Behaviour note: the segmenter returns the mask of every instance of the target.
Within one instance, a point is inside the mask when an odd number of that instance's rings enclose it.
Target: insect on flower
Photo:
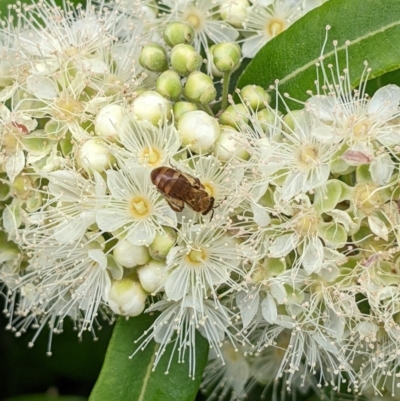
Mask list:
[[[151,177],[152,183],[156,186],[158,190],[166,199],[171,208],[175,211],[179,212],[183,210],[185,203],[196,212],[202,213],[204,216],[213,209],[215,197],[210,196],[199,179],[171,167],[161,166],[151,171]]]

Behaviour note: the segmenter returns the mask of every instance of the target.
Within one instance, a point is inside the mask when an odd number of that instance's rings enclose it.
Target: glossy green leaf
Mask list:
[[[397,41],[400,36],[400,1],[396,0],[379,1],[375,0],[329,0],[324,4],[305,15],[288,29],[266,44],[251,62],[239,79],[238,89],[248,84],[255,84],[268,88],[278,79],[280,93],[288,93],[292,97],[303,101],[308,98],[307,91],[312,90],[315,94],[316,67],[326,35],[326,26],[330,24],[327,43],[324,52],[326,66],[330,63],[335,64],[333,40],[338,40],[337,51],[339,63],[341,70],[346,67],[346,49],[345,42],[350,41],[348,48],[350,64],[350,79],[353,87],[359,83],[364,67],[364,61],[367,60],[371,69],[370,78],[376,77],[400,67],[400,48]],[[292,102],[288,104],[294,108],[301,108],[301,105]]]
[[[188,376],[188,360],[183,363],[178,364],[177,351],[173,357],[171,366],[167,369],[169,362],[173,344],[168,346],[154,372],[152,371],[155,355],[160,345],[152,341],[145,349],[138,352],[132,359],[127,358],[137,349],[139,344],[133,344],[151,325],[156,318],[147,314],[142,315],[128,320],[123,318],[119,319],[114,329],[101,373],[89,399],[91,401],[107,401],[111,400],[126,401],[189,401],[194,400],[198,391],[203,370],[207,362],[208,350],[208,343],[199,333],[196,337],[196,376],[194,380]],[[189,359],[189,353],[187,353],[187,359]],[[165,374],[168,369],[170,373]]]

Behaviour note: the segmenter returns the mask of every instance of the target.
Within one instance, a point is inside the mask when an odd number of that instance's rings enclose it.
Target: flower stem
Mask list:
[[[231,76],[231,71],[224,73],[223,82],[222,96],[221,107],[221,111],[224,111],[226,108],[228,104],[229,85]]]

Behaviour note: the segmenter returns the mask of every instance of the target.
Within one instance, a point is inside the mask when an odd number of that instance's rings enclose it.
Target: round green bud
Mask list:
[[[243,24],[248,16],[248,11],[247,11],[250,6],[249,2],[246,0],[236,0],[232,1],[226,2],[220,6],[220,13],[221,19],[225,21],[236,28],[243,28]]]
[[[164,48],[160,45],[156,43],[149,43],[151,44],[144,45],[140,53],[139,62],[143,68],[155,72],[161,72],[165,71],[168,67],[168,60],[166,52]]]
[[[212,50],[213,62],[216,68],[221,72],[232,72],[239,65],[241,57],[241,52],[240,47],[238,44],[231,42],[227,42],[225,43],[221,43],[213,46]]]
[[[256,85],[247,85],[241,89],[241,96],[246,102],[253,110],[260,110],[266,107],[265,104],[270,102],[270,97],[268,93],[261,87]]]
[[[215,100],[217,93],[212,79],[207,75],[199,71],[196,71],[191,73],[187,79],[186,84],[184,88],[184,96],[188,99],[194,102],[204,104],[208,104]]]
[[[198,110],[198,106],[195,104],[190,102],[181,101],[177,102],[173,105],[173,111],[175,122],[177,122],[181,117],[183,115],[188,112]]]
[[[191,45],[180,44],[172,48],[171,55],[171,65],[174,70],[179,74],[183,76],[188,76],[191,72],[199,70],[203,62],[201,55]]]
[[[128,278],[124,278],[120,280],[112,282],[110,291],[108,295],[108,305],[114,313],[125,316],[136,316],[142,313],[145,308],[145,303],[147,295],[142,286],[137,282]]]
[[[176,72],[171,70],[167,70],[160,75],[157,79],[156,84],[156,91],[166,98],[172,100],[176,100],[180,97],[182,90],[182,86],[181,82],[180,77]]]
[[[259,127],[266,133],[272,133],[271,129],[277,133],[279,133],[276,135],[281,135],[280,130],[281,125],[280,120],[278,116],[275,111],[268,109],[264,108],[264,109],[257,111],[255,115],[256,119],[258,122]],[[275,139],[278,139],[278,137],[274,136]]]
[[[164,30],[163,37],[166,43],[171,47],[181,44],[188,44],[190,45],[193,41],[195,34],[193,28],[189,25],[184,23],[178,22],[173,22],[168,24]]]
[[[149,253],[152,258],[157,260],[161,260],[165,259],[168,253],[175,243],[177,238],[177,234],[175,230],[171,227],[165,226],[163,233],[157,233],[153,241],[150,245],[148,249]]]
[[[237,104],[235,105],[229,105],[221,115],[220,114],[219,120],[222,125],[228,125],[234,128],[240,127],[241,123],[245,123],[248,124],[249,120],[248,116],[249,114],[247,108],[242,104]]]

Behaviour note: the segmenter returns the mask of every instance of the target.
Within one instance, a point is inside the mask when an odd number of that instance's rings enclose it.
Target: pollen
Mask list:
[[[138,219],[143,219],[149,216],[151,209],[150,203],[149,202],[146,198],[138,196],[139,197],[134,197],[131,201],[129,207],[130,214],[134,217]]]
[[[191,7],[187,11],[183,16],[184,21],[191,25],[192,26],[194,30],[201,30],[204,24],[204,17],[200,11],[196,8]]]
[[[298,158],[299,163],[302,168],[306,169],[316,165],[317,160],[319,160],[319,157],[318,150],[314,145],[310,144],[300,148],[300,152]]]
[[[295,230],[299,235],[303,237],[307,237],[313,235],[317,232],[318,228],[319,220],[318,216],[315,214],[311,214],[307,213],[309,214],[299,214],[295,220]]]
[[[377,191],[377,186],[371,182],[367,184],[360,184],[356,185],[354,194],[354,198],[353,200],[356,207],[368,215],[374,211],[382,206],[384,202],[379,191]]]
[[[59,98],[55,103],[56,110],[54,113],[54,117],[61,120],[66,121],[70,121],[78,117],[81,113],[83,109],[80,101],[74,99],[68,95],[64,95]]]
[[[215,189],[213,184],[209,182],[208,183],[204,182],[202,182],[205,188],[205,190],[211,197],[215,197]]]

